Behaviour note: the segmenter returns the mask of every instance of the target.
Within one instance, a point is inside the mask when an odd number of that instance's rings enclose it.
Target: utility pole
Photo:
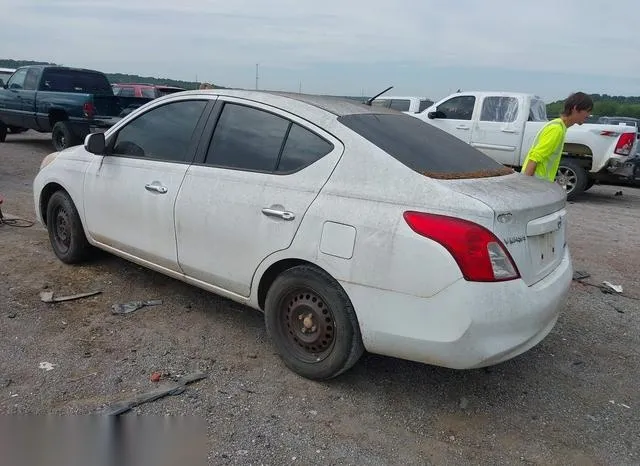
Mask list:
[[[256,63],[255,76],[255,89],[258,90],[259,80],[259,64]]]

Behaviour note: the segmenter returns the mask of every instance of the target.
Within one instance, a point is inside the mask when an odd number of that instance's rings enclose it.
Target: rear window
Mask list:
[[[99,73],[76,70],[50,69],[44,69],[42,82],[43,90],[57,92],[85,93],[113,95],[112,87],[106,77]]]
[[[339,117],[338,121],[389,154],[409,168],[430,177],[442,179],[476,178],[511,174],[513,170],[502,165],[471,146],[451,135],[411,116],[379,114],[353,114]]]

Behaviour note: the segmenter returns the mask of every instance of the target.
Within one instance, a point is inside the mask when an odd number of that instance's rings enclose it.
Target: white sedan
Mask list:
[[[559,186],[515,173],[443,131],[399,112],[336,99],[294,94],[223,90],[184,92],[156,99],[127,116],[106,132],[88,135],[84,144],[45,157],[33,185],[37,219],[47,226],[54,254],[67,264],[83,261],[95,247],[265,312],[266,329],[286,366],[312,380],[331,378],[354,366],[364,351],[458,369],[483,367],[505,361],[534,347],[551,331],[558,318],[572,278],[572,265],[566,242],[566,196]]]

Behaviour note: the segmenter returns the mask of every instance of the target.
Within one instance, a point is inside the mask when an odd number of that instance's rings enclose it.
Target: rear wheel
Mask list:
[[[4,123],[0,122],[0,143],[3,142],[5,142],[7,134],[7,127]]]
[[[91,247],[86,238],[80,218],[73,202],[68,194],[61,190],[55,192],[48,201],[46,219],[47,228],[51,244],[55,254],[61,261],[69,264],[81,262],[89,258],[91,250]]]
[[[278,276],[268,291],[265,306],[265,320],[267,331],[284,363],[293,371],[306,378],[318,380],[327,379],[337,376],[350,368],[358,361],[364,350],[356,315],[350,300],[340,285],[322,270],[311,266],[299,266],[288,270]]]
[[[562,159],[559,166],[556,181],[565,189],[568,200],[573,200],[587,189],[586,187],[589,180],[588,177],[587,172],[576,160],[570,159]]]
[[[69,147],[79,144],[78,139],[72,131],[70,125],[68,121],[59,121],[53,126],[52,133],[52,139],[53,145],[56,151],[61,151]]]

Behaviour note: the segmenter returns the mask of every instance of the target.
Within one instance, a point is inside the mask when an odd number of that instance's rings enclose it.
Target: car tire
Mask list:
[[[573,200],[587,189],[586,187],[589,180],[587,172],[580,164],[578,161],[568,158],[561,159],[559,166],[556,181],[566,190],[567,200]]]
[[[585,187],[585,191],[589,190],[591,188],[595,185],[596,181],[597,180],[591,179],[589,179]]]
[[[7,131],[7,126],[3,123],[0,122],[0,143],[2,143],[6,141]]]
[[[285,365],[290,369],[303,377],[314,380],[326,380],[337,376],[351,368],[365,352],[356,315],[350,300],[340,285],[325,272],[315,267],[304,265],[288,269],[276,278],[268,291],[265,304],[265,320],[267,332]]]
[[[55,254],[62,262],[69,264],[78,263],[87,260],[90,256],[92,247],[88,242],[77,210],[73,202],[70,197],[65,191],[59,190],[54,193],[50,198],[47,205],[46,222],[51,244]]]
[[[79,140],[72,131],[70,125],[68,121],[60,121],[55,123],[52,130],[52,142],[54,147],[56,151],[61,151],[65,149],[79,144]]]

